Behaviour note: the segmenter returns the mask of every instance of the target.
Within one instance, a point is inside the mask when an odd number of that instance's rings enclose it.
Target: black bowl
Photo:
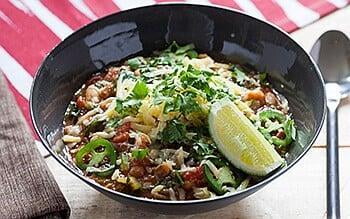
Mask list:
[[[30,101],[32,119],[36,130],[46,148],[58,162],[80,179],[94,188],[115,200],[143,209],[160,213],[183,214],[198,213],[220,208],[243,198],[257,191],[292,167],[310,148],[319,132],[323,122],[325,113],[325,100],[324,85],[319,70],[308,54],[294,41],[285,33],[274,26],[237,11],[215,7],[184,4],[167,4],[138,8],[111,15],[96,21],[79,30],[60,43],[46,58],[39,69],[33,84]],[[80,171],[70,162],[66,153],[62,152],[58,154],[55,150],[55,143],[62,135],[62,123],[65,110],[74,93],[92,74],[107,65],[137,55],[149,55],[155,50],[164,49],[171,41],[176,41],[180,44],[194,43],[197,49],[208,54],[217,59],[254,66],[257,70],[268,72],[274,87],[289,99],[290,109],[294,116],[297,128],[297,140],[292,145],[287,161],[287,166],[277,171],[259,183],[243,191],[205,200],[181,201],[172,201],[150,200],[121,193],[107,189],[82,175]]]

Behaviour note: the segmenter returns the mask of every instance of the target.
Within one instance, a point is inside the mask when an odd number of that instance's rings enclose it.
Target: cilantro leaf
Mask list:
[[[193,49],[195,48],[194,44],[189,44],[184,46],[180,46],[174,41],[166,50],[165,49],[161,55],[161,57],[164,57],[169,58],[173,60],[177,58],[178,57],[183,57],[187,55],[188,57],[192,58],[196,58],[198,57],[198,53]],[[158,62],[161,63],[163,62]],[[172,61],[171,63],[173,63]]]
[[[176,52],[179,47],[179,45],[174,41],[173,40],[172,44],[170,44],[168,48],[163,51],[167,53],[172,53]]]
[[[142,64],[142,61],[140,57],[137,57],[130,59],[127,61],[127,65],[129,65],[131,69],[131,70],[135,70],[139,68]]]
[[[136,115],[138,111],[138,109],[141,105],[141,100],[137,99],[135,99],[127,98],[125,101],[117,99],[116,101],[116,105],[115,109],[118,113],[118,117],[124,117],[128,115]]]
[[[168,122],[166,127],[164,129],[161,134],[161,141],[164,143],[168,143],[183,142],[186,138],[186,133],[187,133],[185,125],[176,120],[171,120],[173,121]]]
[[[235,78],[238,83],[242,83],[246,78],[246,74],[241,70],[238,68],[234,66],[232,70],[232,77]]]
[[[177,55],[183,54],[189,51],[194,49],[194,47],[195,49],[194,44],[190,44],[180,47],[179,46],[175,52],[176,56]]]
[[[148,88],[145,82],[138,80],[135,85],[133,89],[131,94],[129,94],[125,100],[118,99],[116,100],[116,104],[115,111],[118,112],[118,118],[127,116],[128,115],[136,115],[138,112],[139,107],[141,106],[142,100],[143,99],[148,95]]]
[[[198,53],[194,50],[189,50],[191,51],[187,51],[187,53],[186,53],[189,58],[190,56],[191,60],[193,58],[197,58],[198,57]]]
[[[204,156],[208,155],[212,155],[214,151],[214,149],[211,144],[207,144],[202,142],[196,142],[195,144],[194,142],[193,148],[196,154],[196,156],[200,159],[198,160],[202,160]]]
[[[148,148],[140,149],[139,148],[137,149],[132,150],[132,157],[139,160],[142,159],[143,159],[149,154],[149,150]]]
[[[114,119],[110,119],[106,124],[106,128],[114,128],[118,126],[120,121],[121,121],[120,118],[112,118]]]
[[[158,65],[167,65],[172,66],[174,63],[175,65],[174,60],[172,57],[166,56],[159,56],[161,57],[156,57],[151,59],[150,62],[149,61],[151,67],[154,67]]]
[[[165,103],[164,109],[164,113],[174,112],[175,111],[179,111],[181,106],[183,102],[181,95],[177,95],[174,97],[169,97],[164,101]]]
[[[180,109],[182,113],[187,114],[194,112],[198,112],[201,111],[201,108],[199,104],[197,103],[196,98],[197,95],[189,92],[186,93],[185,92],[182,100],[182,104],[180,105]]]
[[[148,94],[149,90],[146,83],[140,80],[135,84],[135,85],[132,91],[133,94],[135,98],[140,99],[144,99]]]

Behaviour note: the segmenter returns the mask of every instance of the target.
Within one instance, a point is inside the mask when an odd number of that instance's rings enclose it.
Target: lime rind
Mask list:
[[[209,127],[210,133],[222,154],[236,167],[249,174],[259,176],[265,176],[283,164],[283,160],[274,148],[254,126],[250,121],[238,108],[234,103],[229,100],[222,100],[213,104],[209,116]]]

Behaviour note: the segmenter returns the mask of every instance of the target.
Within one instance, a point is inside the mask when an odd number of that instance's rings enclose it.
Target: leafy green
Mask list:
[[[216,92],[211,86],[210,88],[209,82],[212,75],[213,77],[213,73],[206,71],[202,71],[194,68],[193,66],[189,65],[187,69],[187,71],[182,71],[179,76],[181,83],[182,81],[182,85],[186,90],[186,88],[190,88],[189,90],[196,93],[200,94],[209,100],[212,100]]]
[[[129,169],[129,159],[127,155],[123,153],[121,154],[121,158],[120,169],[123,171],[125,171]]]
[[[132,91],[133,94],[136,99],[144,99],[148,94],[149,90],[146,83],[140,80],[138,80],[134,87]]]
[[[178,60],[184,57],[184,56],[188,56],[190,58],[196,58],[198,57],[198,53],[194,50],[195,48],[194,44],[188,44],[184,46],[180,46],[174,41],[168,48],[161,53],[161,57],[169,57],[173,59],[174,60]]]
[[[238,67],[234,66],[232,68],[232,77],[235,78],[238,83],[243,83],[246,78],[246,74],[241,70]]]
[[[77,106],[76,102],[75,101],[71,101],[68,106],[67,110],[65,114],[65,117],[70,117],[77,118],[79,115],[81,111]]]
[[[127,62],[128,65],[130,66],[131,70],[135,70],[139,68],[142,64],[142,62],[141,57],[134,57],[136,58],[129,59]]]
[[[145,158],[149,153],[149,149],[147,148],[140,148],[132,150],[132,156],[133,158],[138,159],[140,160]]]
[[[146,83],[141,80],[138,80],[135,85],[131,93],[132,94],[129,94],[125,100],[117,99],[116,101],[116,105],[115,109],[118,113],[118,117],[124,117],[130,115],[136,115],[138,112],[138,110],[142,103],[142,99],[143,99],[147,96],[149,91],[147,86]]]
[[[115,109],[117,113],[118,111],[118,117],[124,117],[130,115],[136,115],[138,112],[138,110],[141,105],[141,100],[137,99],[129,98],[128,97],[125,101],[117,99],[116,101],[116,105]]]
[[[191,50],[186,53],[188,57],[193,58],[197,58],[198,57],[198,53],[194,50]]]
[[[203,157],[207,155],[212,155],[215,149],[212,145],[213,144],[208,144],[200,142],[196,142],[193,146],[193,148],[197,154],[198,156]]]
[[[93,120],[90,124],[85,127],[84,132],[84,136],[88,136],[89,134],[93,132],[102,131],[104,128],[105,121],[101,120]]]
[[[171,66],[175,64],[175,61],[173,57],[167,56],[160,56],[162,57],[157,57],[150,59],[150,62],[149,63],[151,67],[154,67],[158,65],[167,65]]]
[[[182,46],[178,46],[177,50],[175,52],[176,56],[177,55],[183,54],[194,49],[194,47],[195,49],[194,44],[190,44],[186,45],[181,47]]]
[[[198,104],[196,99],[197,95],[198,94],[190,93],[184,93],[182,100],[182,102],[180,106],[180,111],[184,114],[186,115],[193,112],[199,112],[202,110],[199,104]]]
[[[118,126],[120,121],[121,121],[120,118],[112,118],[114,119],[110,119],[106,124],[106,128],[114,128]]]
[[[161,134],[161,141],[164,143],[173,143],[178,142],[176,143],[183,142],[186,138],[186,133],[187,133],[185,125],[176,120],[171,120],[173,121],[169,121],[164,129]]]
[[[184,182],[179,172],[177,171],[175,171],[175,176],[178,181],[180,184],[181,185],[185,184],[184,183]]]

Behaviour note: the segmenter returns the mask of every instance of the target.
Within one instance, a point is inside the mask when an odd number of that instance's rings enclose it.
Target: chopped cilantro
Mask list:
[[[142,61],[140,57],[134,57],[136,58],[129,59],[127,62],[128,65],[130,66],[131,70],[135,70],[139,68],[142,64]]]
[[[191,50],[186,53],[188,57],[193,58],[197,58],[198,57],[198,53],[194,50]]]
[[[136,115],[138,111],[138,109],[141,105],[141,100],[137,99],[135,99],[127,98],[125,101],[117,99],[116,101],[116,105],[115,109],[118,113],[118,117],[124,117],[130,115]]]
[[[243,83],[243,82],[246,78],[246,74],[238,68],[234,66],[232,69],[232,77],[235,78],[238,83]]]
[[[186,138],[186,133],[187,133],[185,125],[176,120],[171,120],[173,121],[168,122],[166,127],[164,129],[161,134],[161,141],[164,143],[168,143],[183,142]]]
[[[184,54],[185,53],[194,49],[194,47],[195,49],[194,44],[190,44],[180,47],[179,45],[177,49],[175,52],[176,55]]]
[[[158,65],[168,65],[170,66],[174,64],[174,61],[172,57],[166,56],[162,56],[160,57],[156,57],[151,59],[150,62],[150,66],[153,67],[157,66]]]
[[[181,105],[178,107],[180,107],[180,111],[185,115],[193,112],[197,112],[201,111],[201,108],[199,104],[197,103],[196,98],[197,95],[193,93],[188,92],[183,94],[185,95],[183,96]]]
[[[129,168],[129,160],[128,155],[127,155],[124,153],[121,154],[121,158],[120,169],[123,171],[127,171]]]
[[[149,154],[149,150],[148,148],[140,149],[139,148],[137,149],[132,150],[132,157],[139,160],[143,159]]]
[[[135,85],[132,91],[133,94],[136,99],[143,99],[148,95],[148,91],[149,91],[146,83],[140,80],[139,79]]]
[[[135,85],[130,95],[126,97],[126,99],[125,100],[117,99],[116,101],[116,105],[115,109],[118,114],[118,118],[123,117],[130,115],[136,115],[138,112],[139,107],[141,106],[142,100],[143,99],[148,95],[148,88],[145,82],[138,80]]]
[[[114,119],[110,119],[106,124],[106,127],[109,128],[114,128],[118,126],[120,121],[120,118],[112,118]]]

